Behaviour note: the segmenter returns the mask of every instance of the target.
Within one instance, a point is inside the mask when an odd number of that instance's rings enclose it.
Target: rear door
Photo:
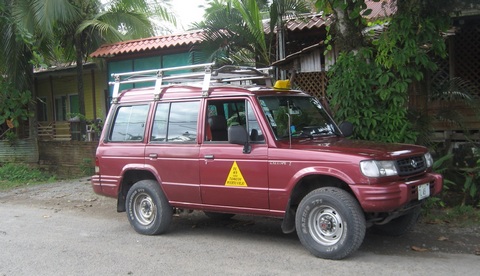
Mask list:
[[[200,149],[197,135],[198,121],[200,106],[200,100],[192,100],[194,101],[171,102],[166,102],[158,103],[154,114],[153,123],[149,139],[149,143],[146,145],[145,154],[146,165],[155,170],[160,177],[161,185],[169,200],[172,204],[193,203],[201,204],[200,193],[200,186],[198,157]]]
[[[205,118],[205,137],[200,149],[200,175],[202,202],[206,205],[218,207],[222,206],[242,208],[268,209],[268,180],[267,147],[255,114],[248,99],[244,98],[230,99],[208,100],[205,107],[208,118]],[[249,154],[243,153],[243,145],[229,144],[222,131],[227,132],[228,126],[239,124],[245,126],[255,141],[252,141],[252,149]],[[209,125],[216,122],[208,119],[225,117],[226,125]],[[207,130],[210,126],[211,131]]]

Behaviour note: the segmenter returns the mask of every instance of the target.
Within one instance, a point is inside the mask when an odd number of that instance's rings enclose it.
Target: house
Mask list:
[[[432,90],[442,86],[450,90],[445,92],[452,92],[456,89],[468,91],[474,101],[480,101],[480,47],[480,10],[468,10],[452,16],[452,28],[444,35],[448,50],[448,58],[436,61],[439,68],[437,72],[428,75],[424,83],[420,84],[420,88],[414,90],[410,95],[409,108],[426,111],[429,116],[440,118],[440,113],[454,110],[462,119],[463,125],[459,125],[447,120],[436,119],[433,123],[433,141],[465,141],[471,139],[480,141],[480,120],[478,109],[457,101],[436,102],[431,100]],[[333,44],[333,50],[324,55],[324,49],[323,40],[313,41],[308,44],[302,44],[295,42],[295,37],[308,36],[302,32],[306,29],[310,29],[314,26],[318,28],[329,25],[331,21],[330,17],[324,17],[312,15],[308,20],[294,19],[287,22],[287,45],[300,45],[304,47],[286,47],[290,50],[284,59],[276,61],[272,65],[288,70],[297,72],[295,76],[295,83],[299,88],[327,101],[326,88],[328,84],[326,73],[331,65],[335,63],[338,53]],[[394,11],[390,5],[384,5],[380,2],[367,1],[367,5],[372,11],[368,18],[373,18],[390,16]],[[289,36],[292,41],[288,41]]]
[[[184,33],[116,43],[103,45],[90,56],[97,58],[103,58],[106,62],[106,68],[101,67],[95,63],[88,63],[83,66],[83,73],[86,115],[84,119],[93,123],[103,120],[107,114],[111,99],[112,88],[107,83],[114,80],[109,76],[113,73],[144,70],[165,67],[169,67],[193,64],[193,60],[197,58],[195,48],[201,40],[201,31],[193,31]],[[80,137],[80,130],[76,118],[79,111],[78,103],[76,66],[67,66],[47,69],[35,72],[34,79],[37,106],[38,136],[40,140],[92,140],[96,138],[92,124],[87,124],[87,137]],[[121,89],[133,88],[133,85],[124,85]]]
[[[198,46],[202,40],[203,31],[199,30],[182,33],[121,42],[103,45],[89,56],[95,58],[101,58],[105,59],[107,66],[107,74],[109,82],[114,81],[110,74],[117,73],[182,66],[203,62]],[[137,84],[121,85],[120,90],[136,87],[152,85],[148,83]],[[110,87],[108,97],[112,96],[113,87]]]
[[[333,50],[325,53],[325,48],[324,41],[327,35],[326,27],[331,25],[334,19],[332,15],[324,16],[321,14],[311,14],[288,20],[286,23],[286,51],[285,58],[272,63],[272,65],[291,72],[295,70],[295,84],[301,89],[315,96],[320,99],[327,100],[326,90],[328,83],[328,79],[326,73],[330,67],[334,64],[338,55],[338,51],[333,44]],[[392,6],[383,4],[383,2],[366,1],[367,7],[373,11],[367,17],[369,20],[377,18],[382,18],[390,16],[394,11]]]
[[[79,100],[77,90],[77,80],[76,65],[62,67],[55,67],[37,71],[34,74],[34,87],[36,92],[37,132],[40,140],[80,140],[84,137],[79,137],[80,131],[74,121],[79,112]],[[106,85],[106,74],[94,63],[88,63],[83,65],[83,76],[86,112],[85,116],[87,120],[93,120],[97,118],[102,118],[107,114],[106,105],[107,100],[105,96]]]
[[[471,96],[471,101],[478,104],[480,97],[480,10],[469,10],[461,12],[457,15],[452,16],[452,28],[444,35],[447,46],[448,55],[447,59],[437,61],[438,71],[428,76],[429,85],[427,89],[430,94],[433,86],[440,92],[450,94],[458,92],[468,92]],[[478,111],[478,107],[474,107],[467,105],[463,102],[455,101],[440,101],[432,102],[421,95],[417,95],[413,97],[412,104],[419,109],[426,108],[429,114],[438,114],[447,111],[455,110],[458,116],[462,117],[463,125],[459,126],[445,120],[439,120],[434,123],[434,127],[437,131],[436,138],[438,140],[465,141],[465,135],[469,139],[480,141],[480,115]]]

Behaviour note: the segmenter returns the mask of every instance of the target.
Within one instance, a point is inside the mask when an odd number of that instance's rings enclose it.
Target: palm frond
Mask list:
[[[29,12],[32,16],[34,24],[38,24],[38,27],[42,29],[43,32],[50,34],[53,32],[55,22],[59,21],[63,22],[76,18],[81,15],[79,9],[75,6],[71,4],[71,1],[59,0],[31,0],[28,5],[31,10]],[[27,3],[27,1],[18,1],[20,2]]]

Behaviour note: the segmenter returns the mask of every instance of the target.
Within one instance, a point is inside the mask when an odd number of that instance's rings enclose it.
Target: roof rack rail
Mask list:
[[[187,83],[203,81],[202,90],[202,96],[207,97],[209,92],[210,83],[214,82],[219,83],[239,81],[265,80],[267,85],[271,86],[271,77],[269,72],[272,68],[265,68],[259,69],[251,67],[237,66],[229,65],[223,66],[217,69],[213,69],[214,63],[206,63],[202,64],[156,69],[112,74],[114,81],[108,83],[113,86],[112,102],[116,103],[121,84],[149,82],[155,81],[154,96],[155,101],[159,99],[163,82],[176,83]],[[167,75],[167,72],[181,71],[184,70],[190,70],[192,72],[171,74]]]

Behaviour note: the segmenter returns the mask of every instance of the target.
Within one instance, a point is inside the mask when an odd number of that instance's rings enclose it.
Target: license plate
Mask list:
[[[428,184],[423,184],[418,186],[418,200],[421,200],[430,196],[430,185]]]

